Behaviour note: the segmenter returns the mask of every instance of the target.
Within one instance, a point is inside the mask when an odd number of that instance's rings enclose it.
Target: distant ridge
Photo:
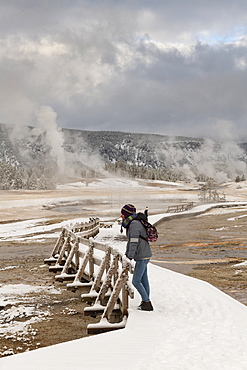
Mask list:
[[[61,160],[61,154],[69,161],[71,167],[75,165],[81,174],[82,167],[93,168],[99,171],[99,164],[103,169],[104,163],[113,164],[108,168],[112,170],[119,168],[126,171],[126,167],[132,166],[157,170],[170,170],[177,173],[182,172],[182,177],[195,176],[199,178],[201,174],[211,177],[220,174],[222,179],[233,178],[237,175],[246,176],[247,150],[247,143],[235,144],[230,146],[218,143],[210,142],[205,139],[180,136],[173,137],[168,135],[137,133],[129,133],[117,131],[95,131],[72,129],[57,129],[57,136],[60,140],[56,140],[56,132],[49,132],[49,126],[45,131],[37,133],[36,128],[26,126],[22,131],[17,133],[15,140],[10,139],[15,134],[15,126],[11,125],[0,124],[0,161],[16,166],[34,166],[47,164]],[[138,173],[133,170],[129,175],[138,177]]]
[[[92,130],[94,131],[89,130],[69,129],[63,128],[62,131],[65,132],[67,131],[71,132],[75,132],[82,133],[86,137],[102,135],[105,136],[109,136],[118,138],[120,137],[124,138],[125,137],[136,137],[148,140],[157,141],[163,140],[168,141],[197,141],[202,142],[205,140],[202,138],[198,138],[182,136],[178,136],[166,135],[151,133],[136,133],[117,131],[112,130],[108,131],[104,130]]]

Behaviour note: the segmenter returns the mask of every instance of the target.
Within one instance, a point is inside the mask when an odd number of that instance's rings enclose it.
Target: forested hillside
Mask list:
[[[173,137],[151,134],[138,134],[109,131],[88,131],[68,129],[58,129],[54,132],[44,131],[34,127],[26,127],[19,130],[14,126],[0,124],[0,189],[47,189],[54,188],[59,181],[65,176],[72,177],[88,177],[105,175],[109,172],[124,176],[172,181],[184,180],[205,181],[209,178],[213,178],[219,182],[246,177],[246,165],[247,159],[246,150],[247,146],[244,142],[238,145],[233,143],[216,143],[210,140],[181,137]]]

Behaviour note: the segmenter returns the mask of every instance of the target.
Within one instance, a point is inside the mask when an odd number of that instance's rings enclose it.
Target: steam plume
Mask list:
[[[64,142],[64,139],[62,131],[59,128],[56,121],[57,119],[57,115],[55,111],[49,106],[41,106],[39,110],[36,114],[38,124],[35,129],[37,135],[40,134],[45,134],[46,144],[50,147],[51,151],[51,156],[56,162],[60,171],[60,173],[64,173],[65,165],[65,154],[63,146]]]

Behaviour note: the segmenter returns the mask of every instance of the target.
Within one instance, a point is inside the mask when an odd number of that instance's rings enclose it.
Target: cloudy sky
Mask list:
[[[217,139],[247,140],[246,122],[247,118],[247,0],[241,0],[105,0],[0,0],[0,122],[20,125],[36,125],[38,113],[42,106],[46,106],[56,113],[59,127],[93,130],[107,130],[201,137],[211,137]]]

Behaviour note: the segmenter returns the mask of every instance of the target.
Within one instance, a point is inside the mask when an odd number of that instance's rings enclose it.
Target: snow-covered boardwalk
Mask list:
[[[150,264],[149,269],[152,300],[155,310],[151,312],[144,312],[136,310],[140,300],[137,292],[134,299],[130,301],[129,317],[125,329],[97,335],[24,353],[0,359],[0,370],[16,369],[61,370],[70,368],[77,369],[129,369],[137,370],[153,369],[182,370],[231,370],[247,370],[247,307],[207,283]],[[125,242],[113,242],[113,236],[120,232],[117,224],[111,229],[103,229],[101,234],[96,238],[109,238],[119,250],[124,250]],[[157,220],[167,215],[151,216],[150,222]],[[200,212],[205,210],[207,206],[201,206]]]

